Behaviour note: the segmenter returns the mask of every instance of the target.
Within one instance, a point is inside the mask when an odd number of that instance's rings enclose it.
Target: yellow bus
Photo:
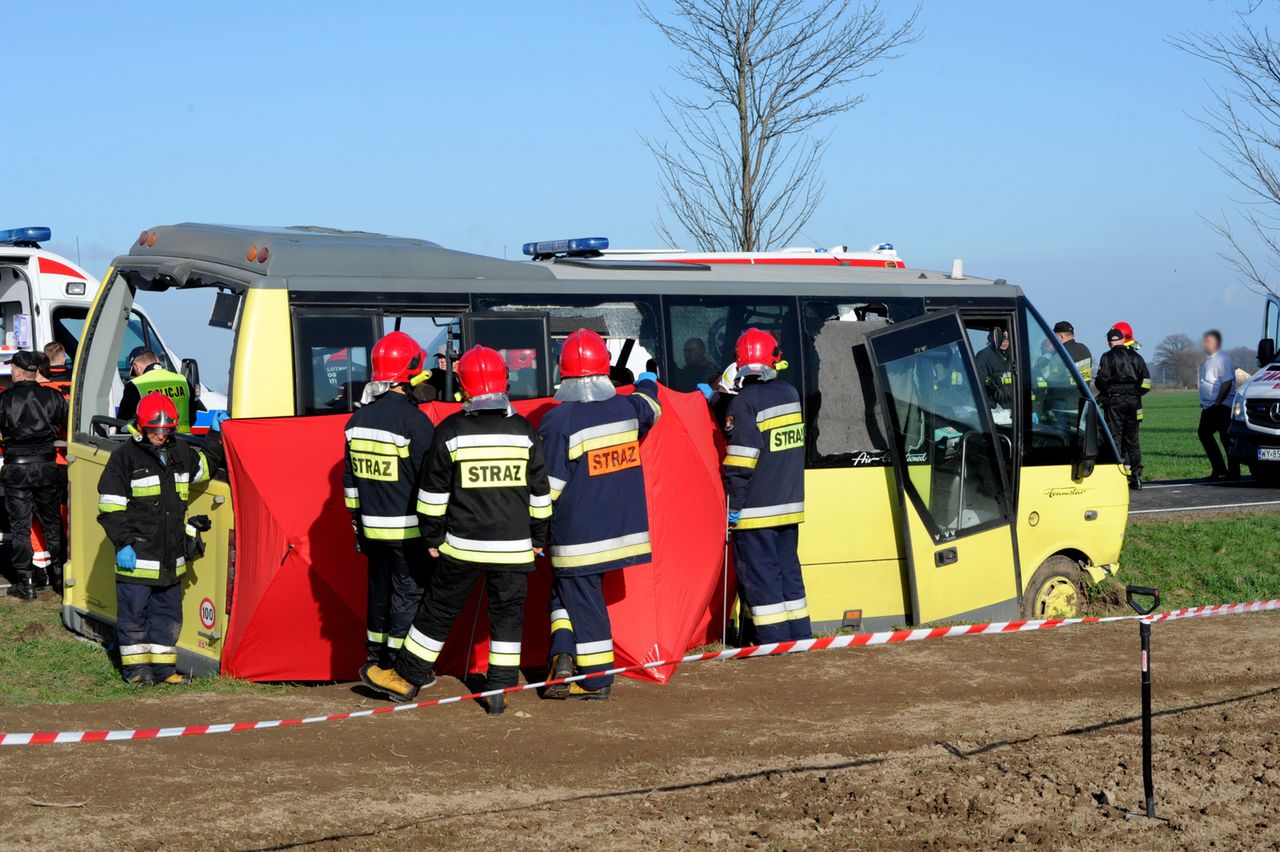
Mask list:
[[[450,359],[477,342],[499,349],[509,359],[513,397],[541,397],[553,392],[558,342],[578,327],[592,328],[608,340],[619,380],[651,366],[677,391],[694,391],[729,365],[736,336],[752,325],[777,336],[789,365],[781,375],[800,389],[807,423],[806,520],[801,529],[800,551],[815,630],[873,629],[946,620],[979,620],[1071,615],[1079,604],[1082,578],[1098,581],[1117,569],[1128,509],[1127,480],[1086,383],[1022,290],[1005,282],[891,266],[678,262],[612,256],[593,250],[542,253],[537,260],[516,262],[451,251],[429,241],[317,228],[270,229],[186,224],[150,229],[107,271],[77,353],[70,434],[71,556],[66,572],[64,622],[83,634],[110,637],[114,615],[113,552],[95,518],[97,478],[119,437],[109,394],[135,300],[158,320],[179,315],[185,327],[163,329],[169,339],[199,344],[205,384],[225,392],[233,418],[345,416],[360,395],[374,341],[396,327],[414,335],[431,354]],[[186,576],[181,666],[197,673],[216,671],[235,582],[234,512],[227,483],[223,477],[197,488],[191,511],[211,517],[207,552]],[[1002,390],[985,389],[975,362],[980,351],[1005,335],[1011,340]]]

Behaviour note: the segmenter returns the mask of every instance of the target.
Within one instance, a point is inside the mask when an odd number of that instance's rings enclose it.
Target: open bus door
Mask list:
[[[977,376],[973,353],[958,311],[948,311],[898,323],[868,335],[867,340],[887,432],[892,440],[914,624],[946,619],[993,620],[1018,618],[1020,580],[1005,453],[1009,452],[1008,440],[998,435]]]

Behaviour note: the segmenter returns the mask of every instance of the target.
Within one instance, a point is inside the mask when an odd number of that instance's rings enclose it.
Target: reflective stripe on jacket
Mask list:
[[[431,444],[434,428],[426,414],[404,394],[388,391],[369,404],[356,410],[346,423],[343,484],[345,505],[357,521],[364,537],[372,540],[401,541],[420,537],[419,520],[416,511],[418,484],[426,455]]]

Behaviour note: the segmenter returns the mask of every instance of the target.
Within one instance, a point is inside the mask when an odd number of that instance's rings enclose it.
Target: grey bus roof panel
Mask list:
[[[637,293],[683,295],[695,292],[741,295],[800,295],[857,298],[862,297],[971,298],[1016,297],[1022,292],[1015,286],[994,286],[991,280],[976,278],[953,281],[941,272],[889,268],[724,264],[709,268],[605,269],[543,262],[502,260],[448,249],[426,240],[312,227],[246,227],[187,223],[153,228],[157,235],[154,247],[133,245],[128,256],[116,258],[116,266],[153,266],[169,261],[189,259],[241,271],[239,278],[252,288],[278,288],[283,283],[290,291],[316,293],[370,289],[370,279],[377,280],[377,290],[387,293],[464,293],[477,290],[476,281],[486,281],[483,290],[524,294],[556,293],[600,295],[602,287]],[[250,245],[269,248],[269,258],[264,264],[245,259]]]

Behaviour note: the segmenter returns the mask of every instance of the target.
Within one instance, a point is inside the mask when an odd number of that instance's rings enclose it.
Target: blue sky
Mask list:
[[[501,256],[536,238],[606,234],[616,247],[657,245],[655,167],[639,137],[660,130],[650,92],[676,83],[671,50],[627,1],[520,4],[312,3],[124,4],[49,2],[7,13],[5,78],[10,116],[1,161],[3,226],[50,225],[57,249],[73,256],[78,236],[84,263],[97,274],[145,227],[181,221],[329,225],[430,238],[451,247]],[[1224,30],[1232,23],[1232,0],[1058,4],[924,0],[924,39],[865,86],[868,102],[836,121],[825,161],[826,197],[802,242],[860,248],[891,239],[911,267],[944,268],[961,256],[969,272],[1021,283],[1050,321],[1068,317],[1095,350],[1111,322],[1125,318],[1151,347],[1168,332],[1222,327],[1229,346],[1257,341],[1263,300],[1243,289],[1218,255],[1221,245],[1199,218],[1230,207],[1239,193],[1201,152],[1213,142],[1190,118],[1208,100],[1207,67],[1167,46],[1166,37],[1188,29]],[[172,342],[179,316],[160,316]]]

